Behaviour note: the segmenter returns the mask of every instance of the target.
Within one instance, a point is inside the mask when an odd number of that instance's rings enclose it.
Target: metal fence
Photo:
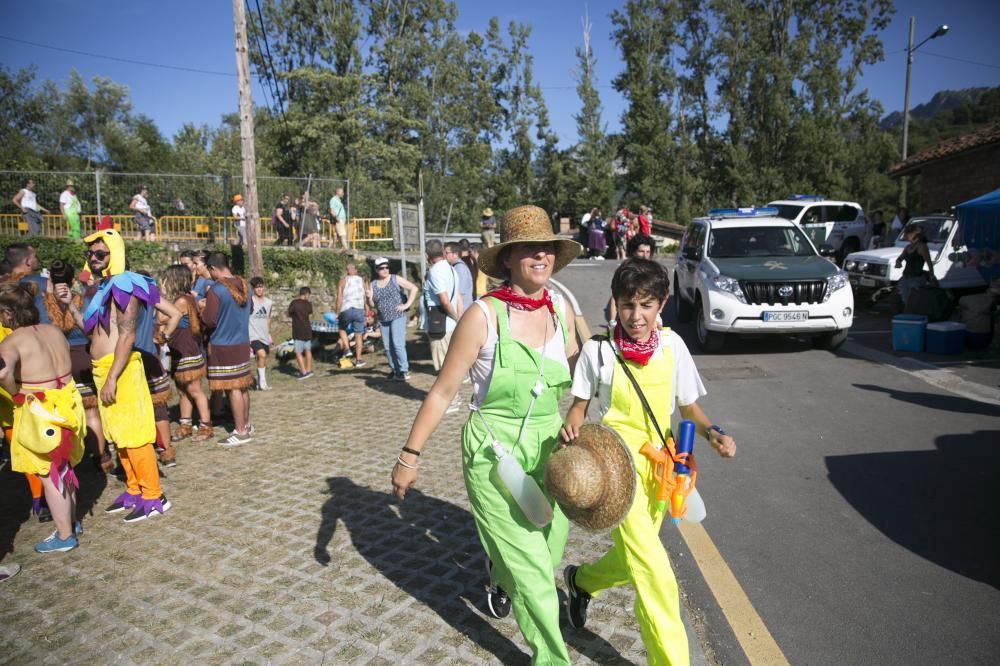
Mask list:
[[[53,171],[0,171],[0,192],[5,203],[0,208],[0,235],[25,235],[28,228],[11,200],[28,179],[34,180],[37,203],[51,213],[43,216],[42,237],[61,237],[66,235],[66,226],[59,212],[59,197],[69,181],[73,183],[82,211],[81,230],[86,233],[94,229],[102,216],[109,216],[115,227],[128,237],[136,234],[137,230],[129,204],[142,187],[146,187],[157,238],[165,240],[229,240],[235,232],[231,216],[232,196],[242,190],[241,178],[227,175],[160,174]],[[350,181],[330,178],[258,176],[257,183],[262,241],[276,240],[276,232],[271,223],[273,212],[282,196],[287,194],[293,203],[305,192],[319,204],[322,219],[321,234],[325,242],[332,237],[333,228],[329,221],[328,206],[338,187],[344,188],[344,204],[348,218],[352,223],[349,234],[357,243],[373,240],[392,240],[392,231],[389,225],[381,225],[366,218],[353,221]],[[366,203],[359,212],[371,219],[386,214],[387,206],[375,201]]]

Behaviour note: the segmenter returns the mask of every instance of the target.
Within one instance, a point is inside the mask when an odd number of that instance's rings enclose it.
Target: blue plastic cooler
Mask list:
[[[928,325],[928,317],[921,315],[904,314],[895,316],[892,321],[892,346],[894,351],[911,352],[922,352],[924,348],[925,333]]]
[[[926,330],[926,352],[931,353],[945,355],[961,353],[964,348],[966,325],[958,322],[947,321],[928,324]]]

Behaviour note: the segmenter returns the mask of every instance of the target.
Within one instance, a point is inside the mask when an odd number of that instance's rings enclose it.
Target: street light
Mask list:
[[[902,151],[902,161],[906,160],[908,156],[909,103],[911,70],[913,59],[913,53],[928,41],[945,35],[949,30],[949,26],[941,25],[929,36],[913,47],[913,39],[915,27],[915,17],[911,16],[909,22],[909,32],[907,52],[907,62],[905,82]],[[903,176],[901,187],[901,205],[906,205],[906,177]]]

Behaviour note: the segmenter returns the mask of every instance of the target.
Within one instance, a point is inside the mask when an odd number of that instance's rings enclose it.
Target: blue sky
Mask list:
[[[29,3],[16,0],[0,0],[0,35],[80,51],[128,59],[230,73],[235,70],[231,3],[225,0],[93,0],[89,1],[45,0]],[[883,34],[887,60],[867,70],[860,84],[889,111],[902,109],[908,17],[916,16],[916,42],[931,34],[940,23],[948,23],[951,33],[928,43],[916,52],[911,87],[911,106],[926,102],[937,90],[1000,85],[1000,43],[995,35],[1000,22],[1000,2],[987,0],[899,0],[893,22]],[[484,30],[490,15],[497,15],[504,26],[510,19],[532,25],[531,45],[537,82],[542,86],[552,123],[564,147],[576,141],[574,116],[579,106],[574,80],[575,48],[581,41],[581,18],[588,9],[592,25],[592,44],[598,63],[596,72],[608,130],[617,131],[623,106],[610,84],[622,63],[610,35],[609,13],[624,2],[559,0],[508,0],[503,3],[459,0],[459,30]],[[71,69],[76,68],[87,80],[102,75],[129,87],[134,109],[153,118],[168,139],[186,122],[217,124],[222,114],[237,110],[235,78],[142,66],[65,53],[0,39],[0,62],[14,70],[31,65],[37,66],[38,79],[51,79],[64,87]],[[254,101],[264,103],[263,90],[254,84]]]

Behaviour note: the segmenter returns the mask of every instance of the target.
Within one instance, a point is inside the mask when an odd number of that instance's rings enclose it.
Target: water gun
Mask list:
[[[687,498],[694,486],[697,472],[693,459],[693,448],[696,428],[694,423],[689,420],[682,420],[679,424],[674,466],[675,483],[671,496],[671,518],[673,523],[677,524],[686,511],[685,505]]]
[[[647,441],[640,449],[640,454],[649,459],[653,466],[653,476],[657,483],[656,503],[659,512],[664,512],[669,500],[672,522],[677,524],[686,511],[685,502],[694,487],[697,471],[692,453],[695,433],[695,424],[688,420],[681,420],[678,430],[679,437],[676,444],[672,437],[667,438],[664,448],[655,448]]]

